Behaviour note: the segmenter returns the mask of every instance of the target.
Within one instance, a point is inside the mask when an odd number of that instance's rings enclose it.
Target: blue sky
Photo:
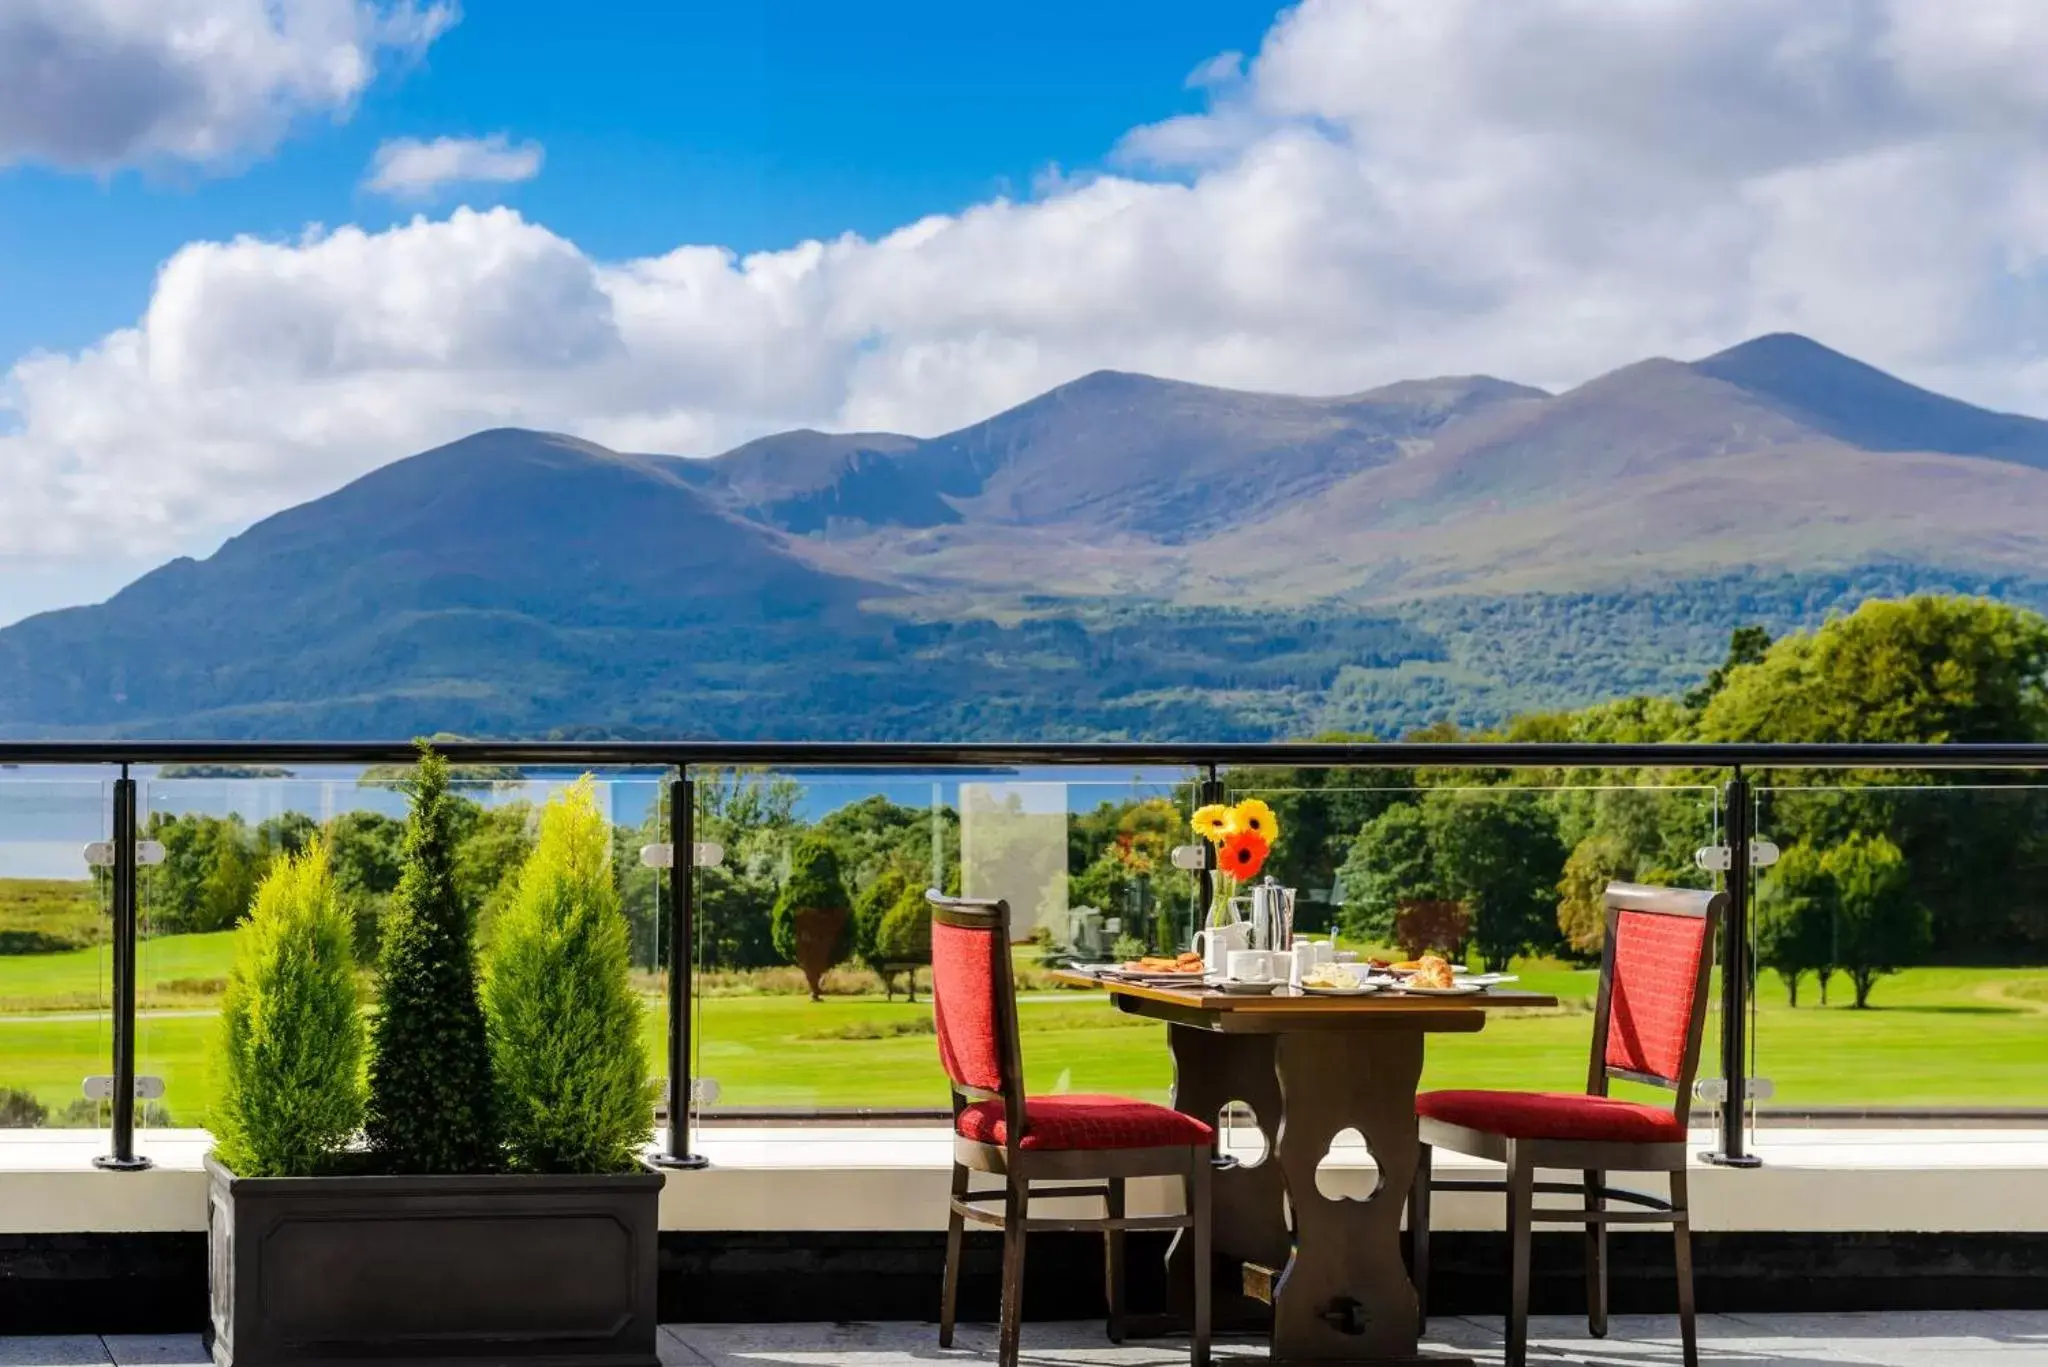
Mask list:
[[[1216,52],[1254,49],[1280,7],[1266,0],[1048,0],[1003,4],[900,0],[877,6],[802,0],[608,4],[580,10],[597,21],[564,22],[571,9],[538,0],[475,0],[419,60],[380,75],[346,121],[309,114],[275,153],[223,168],[164,167],[93,176],[24,164],[0,174],[0,360],[37,347],[71,351],[134,321],[158,265],[189,240],[295,236],[311,223],[380,227],[463,200],[512,204],[601,259],[623,259],[700,241],[753,251],[850,231],[873,236],[916,218],[1005,194],[1025,196],[1048,167],[1094,167],[1129,128],[1201,106],[1184,78]],[[529,183],[397,205],[360,187],[375,150],[387,138],[497,133],[545,146],[545,172]]]

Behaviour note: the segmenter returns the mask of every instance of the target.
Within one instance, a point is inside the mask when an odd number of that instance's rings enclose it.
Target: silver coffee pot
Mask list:
[[[1270,875],[1250,888],[1250,948],[1265,950],[1287,950],[1291,945],[1296,893],[1294,889],[1282,887]]]

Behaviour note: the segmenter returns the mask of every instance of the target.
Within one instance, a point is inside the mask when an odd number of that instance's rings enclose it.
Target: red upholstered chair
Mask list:
[[[1683,1356],[1686,1367],[1697,1367],[1697,1352],[1687,1204],[1687,1116],[1706,1014],[1714,937],[1727,901],[1722,894],[1614,883],[1606,889],[1606,930],[1587,1088],[1583,1095],[1451,1090],[1425,1093],[1416,1100],[1422,1149],[1409,1208],[1414,1278],[1427,1312],[1430,1197],[1433,1190],[1505,1191],[1511,1259],[1506,1365],[1525,1364],[1532,1224],[1542,1222],[1585,1226],[1589,1326],[1596,1337],[1606,1334],[1606,1227],[1618,1223],[1669,1224],[1674,1230]],[[1506,1181],[1433,1180],[1431,1157],[1435,1147],[1506,1164]],[[1670,1200],[1607,1187],[1606,1176],[1613,1171],[1668,1172]],[[1671,1109],[1608,1097],[1608,1082],[1616,1078],[1674,1090]],[[1580,1194],[1579,1208],[1534,1206],[1535,1192]],[[1584,1182],[1535,1182],[1536,1169],[1579,1171]],[[1610,1210],[1608,1201],[1629,1203],[1637,1209]]]
[[[1210,1172],[1215,1140],[1213,1126],[1167,1107],[1118,1097],[1087,1095],[1025,1097],[1006,903],[949,898],[929,891],[932,908],[932,996],[940,1057],[951,1084],[956,1133],[940,1332],[941,1347],[952,1346],[965,1221],[997,1226],[1004,1234],[999,1367],[1017,1363],[1026,1233],[1044,1230],[1100,1230],[1104,1233],[1110,1338],[1122,1340],[1124,1236],[1130,1230],[1183,1229],[1193,1241],[1193,1267],[1209,1267]],[[1179,1176],[1187,1196],[1184,1216],[1126,1217],[1125,1181],[1142,1176]],[[1032,1197],[1096,1197],[1104,1202],[1103,1218],[1033,1218],[1028,1213]],[[1193,1294],[1193,1367],[1206,1367],[1209,1351],[1210,1293],[1207,1278],[1197,1276]],[[971,1174],[1000,1175],[1003,1185],[975,1192]]]

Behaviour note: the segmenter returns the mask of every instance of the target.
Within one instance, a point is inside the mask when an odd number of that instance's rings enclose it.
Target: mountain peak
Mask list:
[[[1693,370],[1736,386],[1789,417],[1836,438],[1872,451],[1919,451],[1986,457],[2048,469],[2048,422],[1980,408],[1919,387],[1799,334],[1781,332],[1762,335],[1690,364]]]
[[[1822,364],[1845,365],[1867,370],[1875,369],[1804,335],[1786,330],[1759,335],[1716,353],[1693,364],[1702,368],[1775,365],[1780,366]]]

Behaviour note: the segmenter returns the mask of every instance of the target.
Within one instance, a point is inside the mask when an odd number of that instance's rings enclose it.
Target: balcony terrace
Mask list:
[[[794,974],[748,959],[744,919],[785,875],[745,826],[745,803],[771,795],[802,828],[862,820],[931,864],[931,883],[1000,892],[1029,919],[1018,953],[1024,1057],[1034,1092],[1116,1091],[1169,1102],[1174,1075],[1158,1031],[1037,975],[1040,965],[1184,946],[1210,899],[1214,865],[1181,832],[1196,801],[1260,795],[1296,824],[1333,805],[1364,813],[1413,796],[1415,777],[1518,810],[1637,815],[1691,862],[1690,881],[1729,892],[1688,1149],[1703,1360],[1719,1363],[2048,1363],[2048,977],[2022,947],[1977,956],[1936,941],[1874,982],[1872,1011],[1846,1006],[1848,964],[1833,965],[1835,1003],[1786,1005],[1767,931],[1777,911],[1773,840],[1830,803],[1865,803],[1917,832],[1979,832],[2048,815],[2048,748],[2023,746],[762,746],[449,744],[470,800],[516,827],[536,799],[581,771],[599,775],[667,1108],[689,1122],[658,1132],[656,1152],[672,1159],[659,1205],[662,1361],[799,1365],[993,1359],[996,1245],[969,1236],[958,1350],[940,1351],[935,1333],[952,1142],[930,1033],[927,972],[912,963],[836,968],[813,1003]],[[226,939],[178,875],[193,832],[240,831],[252,852],[280,831],[375,826],[400,804],[380,766],[404,762],[404,746],[0,744],[1,884],[61,885],[81,932],[76,948],[0,938],[0,1085],[27,1092],[41,1122],[0,1132],[0,1335],[1,1363],[205,1362],[206,1277],[208,1067]],[[1678,1362],[1668,1233],[1613,1235],[1611,1333],[1586,1336],[1579,1232],[1536,1236],[1531,1360],[1614,1364]],[[1432,1041],[1423,1085],[1578,1089],[1584,1075],[1594,969],[1530,946],[1510,966],[1560,1006],[1505,1015],[1475,1034]],[[1428,1348],[1499,1361],[1508,1260],[1499,1198],[1455,1191],[1437,1199]],[[1185,1360],[1186,1337],[1103,1342],[1099,1238],[1035,1235],[1025,1291],[1025,1357],[1033,1362],[1134,1364]],[[1380,1179],[1369,1147],[1340,1138],[1316,1178],[1326,1197],[1371,1197]],[[1167,1310],[1164,1235],[1131,1234],[1131,1309],[1141,1315]],[[2012,868],[2011,944],[2048,944],[2048,890]],[[1326,918],[1351,925],[1342,854],[1326,866],[1285,865]],[[1251,1116],[1225,1114],[1220,1150],[1248,1166],[1268,1157]],[[1929,873],[1936,924],[1979,889],[1948,863]],[[1178,1185],[1135,1179],[1132,1216],[1179,1210]],[[1442,1154],[1437,1177],[1474,1177],[1489,1165]],[[1264,1351],[1233,1329],[1219,1335],[1226,1352]]]

